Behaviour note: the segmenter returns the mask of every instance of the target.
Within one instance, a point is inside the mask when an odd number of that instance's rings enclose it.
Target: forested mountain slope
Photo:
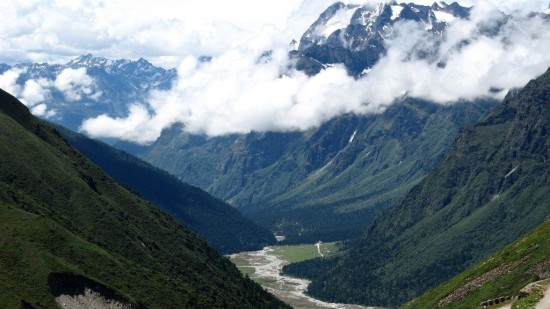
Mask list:
[[[243,216],[238,210],[198,188],[189,185],[182,182],[175,177],[131,155],[113,148],[101,142],[90,139],[83,135],[75,133],[58,126],[58,131],[68,142],[101,168],[119,183],[159,206],[164,211],[189,228],[203,237],[215,248],[220,252],[224,254],[246,251],[259,250],[265,246],[274,244],[276,240],[271,232]]]
[[[292,243],[341,240],[358,237],[382,209],[396,202],[424,177],[443,157],[460,129],[467,123],[474,122],[496,103],[486,99],[447,106],[410,98],[401,98],[381,114],[360,115],[352,114],[340,115],[306,132],[255,132],[225,136],[208,137],[186,133],[184,125],[177,125],[164,131],[159,139],[140,154],[143,159],[167,171],[186,182],[199,187],[240,209],[246,215],[286,237],[285,242]],[[357,78],[368,75],[369,70],[386,54],[389,42],[394,38],[400,23],[413,23],[437,40],[444,38],[451,19],[468,19],[470,8],[439,2],[429,6],[410,3],[367,3],[360,5],[335,2],[322,13],[293,46],[289,54],[298,69],[312,75],[336,65],[344,65],[349,74]],[[424,53],[420,58],[429,58],[432,53]]]
[[[144,158],[153,164],[229,202],[260,223],[286,236],[288,242],[314,242],[319,240],[328,241],[358,237],[380,210],[397,201],[414,185],[418,183],[442,158],[459,130],[465,124],[475,121],[496,103],[492,101],[482,101],[443,106],[423,101],[408,99],[389,107],[383,114],[366,116],[346,115],[332,120],[315,129],[305,132],[281,133],[269,132],[208,138],[190,135],[176,127],[165,131],[149,149]]]
[[[23,105],[7,93],[0,90],[0,308],[19,308],[24,305],[39,308],[57,308],[54,297],[62,293],[80,293],[73,288],[80,285],[108,294],[112,294],[137,308],[176,308],[185,307],[240,308],[283,307],[284,305],[248,279],[243,278],[239,271],[224,257],[208,246],[206,242],[146,201],[122,188],[98,168],[67,144],[51,126],[34,118]]]
[[[314,262],[291,266],[286,269],[293,274],[306,275],[315,279],[308,290],[314,295],[328,299],[351,301],[374,305],[394,306],[409,300],[430,288],[453,276],[541,224],[550,212],[550,138],[550,70],[531,82],[520,91],[509,95],[503,104],[498,106],[478,123],[462,130],[444,161],[419,184],[413,188],[401,202],[379,217],[365,233],[360,244],[343,258],[326,263]]]

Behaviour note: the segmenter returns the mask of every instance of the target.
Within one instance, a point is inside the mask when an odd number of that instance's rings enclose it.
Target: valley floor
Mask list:
[[[323,244],[319,243],[314,245],[288,246],[283,246],[267,247],[260,251],[246,252],[230,255],[231,259],[243,273],[248,274],[250,278],[259,283],[270,292],[296,309],[323,308],[331,308],[362,309],[371,308],[357,305],[340,304],[324,302],[313,298],[305,294],[309,281],[307,280],[281,275],[281,271],[284,265],[302,260],[329,255],[335,250],[335,244]]]

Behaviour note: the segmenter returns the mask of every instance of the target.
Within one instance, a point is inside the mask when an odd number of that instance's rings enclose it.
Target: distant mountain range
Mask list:
[[[417,100],[406,100],[394,105],[380,115],[364,116],[346,115],[332,120],[315,129],[306,132],[284,133],[256,133],[210,138],[190,135],[175,127],[162,133],[161,137],[149,147],[142,157],[154,165],[171,172],[180,179],[202,188],[234,205],[256,221],[287,237],[285,241],[293,243],[340,240],[359,236],[381,210],[395,202],[424,177],[442,158],[462,125],[475,121],[496,103],[491,101],[459,104],[447,107]]]
[[[345,4],[338,2],[328,8],[310,28],[305,32],[296,48],[290,52],[290,56],[297,59],[297,68],[314,75],[322,69],[338,63],[343,63],[351,74],[358,76],[374,65],[385,53],[386,48],[385,41],[392,37],[394,24],[401,21],[409,20],[424,24],[426,31],[442,36],[448,22],[455,18],[466,18],[470,10],[455,3],[448,5],[441,3],[428,6],[395,3],[362,6]],[[123,117],[127,115],[129,103],[145,103],[151,90],[169,90],[177,77],[176,69],[165,69],[154,66],[145,59],[133,61],[123,59],[112,60],[87,54],[76,58],[65,64],[25,63],[14,65],[0,64],[0,75],[10,70],[17,70],[21,73],[17,79],[17,85],[23,86],[27,81],[44,79],[53,82],[67,69],[86,69],[86,75],[93,79],[92,91],[82,94],[75,98],[68,98],[60,89],[52,88],[46,96],[45,101],[49,108],[57,113],[51,120],[74,131],[78,130],[84,119],[106,114],[112,117]],[[204,56],[197,60],[201,62],[209,62],[212,57]]]
[[[439,162],[458,131],[464,124],[475,121],[498,102],[490,100],[482,100],[445,107],[425,101],[406,98],[397,102],[382,114],[366,116],[342,115],[306,132],[281,133],[270,132],[207,138],[188,134],[179,126],[165,130],[157,141],[139,153],[142,158],[188,182],[199,187],[232,204],[260,223],[286,236],[286,242],[307,242],[339,240],[358,237],[380,211],[398,200]],[[319,19],[306,31],[289,56],[297,59],[297,68],[312,74],[337,63],[344,64],[350,73],[356,76],[364,75],[386,52],[386,40],[392,37],[394,24],[408,20],[422,24],[424,29],[433,35],[442,36],[450,20],[468,17],[470,10],[455,3],[448,5],[441,3],[428,6],[395,3],[359,6],[337,2],[320,15]]]
[[[4,64],[0,65],[0,75],[13,68],[21,72],[16,82],[20,85],[24,85],[27,81],[43,79],[54,81],[67,69],[85,69],[87,75],[93,79],[92,93],[83,93],[77,98],[67,98],[62,91],[53,87],[45,99],[48,108],[56,111],[56,116],[52,120],[74,131],[78,131],[83,120],[105,114],[115,117],[125,117],[130,103],[143,103],[147,98],[149,92],[154,89],[166,90],[170,88],[177,75],[177,71],[173,69],[167,70],[155,66],[143,59],[132,61],[123,59],[119,60],[111,60],[101,57],[95,57],[89,54],[78,57],[63,65],[56,64],[52,65],[48,64],[25,63],[12,66]],[[76,79],[68,83],[79,83]]]
[[[306,276],[313,279],[308,291],[317,297],[334,301],[349,301],[372,305],[389,306],[399,305],[455,275],[540,225],[550,215],[550,138],[550,69],[544,75],[530,82],[520,91],[510,93],[502,105],[498,106],[475,125],[467,126],[461,131],[444,160],[424,180],[414,187],[399,203],[377,218],[364,234],[360,242],[343,257],[327,261],[314,261],[289,266],[286,270],[292,274]],[[529,277],[522,276],[522,283]]]

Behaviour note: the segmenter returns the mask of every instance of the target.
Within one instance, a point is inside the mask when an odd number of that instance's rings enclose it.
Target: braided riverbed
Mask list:
[[[321,308],[345,308],[349,309],[370,308],[374,308],[355,305],[341,304],[324,302],[313,298],[305,294],[305,293],[310,282],[308,280],[290,277],[281,274],[282,267],[289,263],[276,255],[274,247],[267,247],[262,250],[250,252],[245,252],[232,255],[231,259],[235,261],[238,260],[242,262],[237,265],[242,269],[247,269],[246,273],[254,280],[259,283],[270,292],[293,307],[298,309]],[[319,249],[319,254],[322,254]]]

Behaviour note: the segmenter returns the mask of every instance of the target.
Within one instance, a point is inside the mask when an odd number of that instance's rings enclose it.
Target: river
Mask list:
[[[296,309],[310,309],[335,308],[358,309],[375,308],[355,305],[328,303],[313,298],[305,294],[310,281],[303,279],[295,278],[282,275],[280,273],[284,265],[289,263],[281,259],[273,253],[273,248],[267,247],[262,250],[250,252],[245,252],[232,255],[231,258],[238,258],[246,260],[249,265],[244,267],[252,267],[256,270],[249,276],[259,283],[270,292]]]

